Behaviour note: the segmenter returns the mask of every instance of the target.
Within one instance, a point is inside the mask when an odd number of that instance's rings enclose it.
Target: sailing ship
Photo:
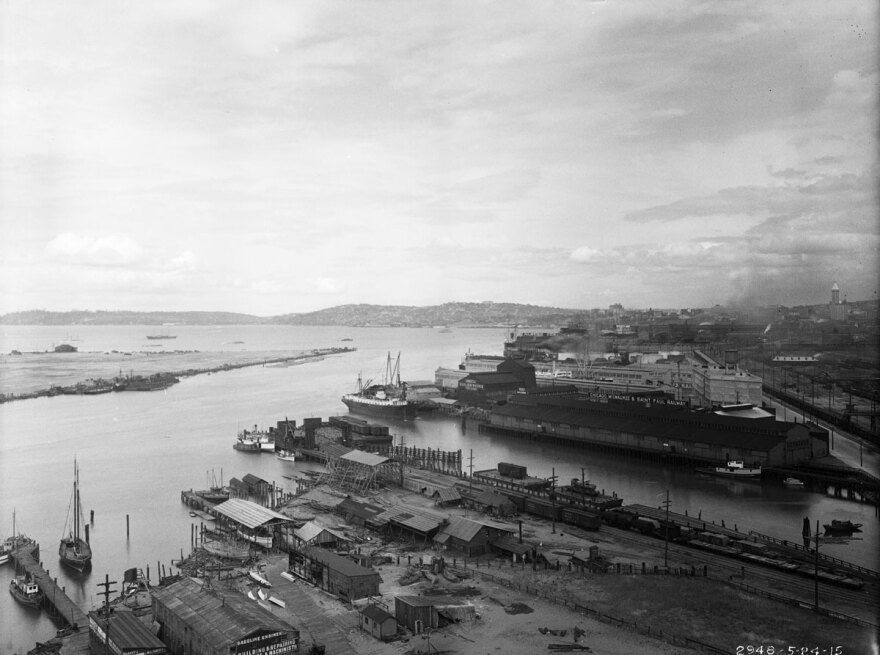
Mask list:
[[[89,543],[80,536],[84,526],[84,519],[80,500],[78,467],[75,460],[74,467],[74,482],[71,503],[65,528],[67,535],[62,537],[59,547],[59,556],[61,563],[78,571],[82,571],[91,565],[92,552]]]
[[[415,417],[419,410],[420,403],[407,399],[407,391],[406,384],[400,381],[400,356],[399,352],[393,367],[389,351],[386,366],[384,382],[380,384],[373,384],[371,378],[364,383],[359,374],[358,379],[358,390],[353,393],[345,394],[341,399],[351,412],[372,416],[399,419],[411,419]]]

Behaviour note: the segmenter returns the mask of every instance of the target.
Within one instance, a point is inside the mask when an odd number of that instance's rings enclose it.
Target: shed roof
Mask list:
[[[352,450],[352,449],[337,443],[329,442],[321,444],[321,450],[330,458],[339,458]]]
[[[306,522],[302,527],[294,531],[295,536],[305,542],[310,542],[323,532],[327,532],[338,539],[345,540],[349,540],[340,532],[324,526],[314,521]]]
[[[432,495],[437,497],[438,502],[448,502],[457,500],[461,500],[461,496],[458,490],[454,487],[439,487]]]
[[[369,604],[361,609],[360,613],[378,623],[382,623],[389,619],[394,619],[394,616],[375,604]]]
[[[475,538],[484,528],[489,528],[509,532],[513,532],[513,530],[504,525],[489,521],[480,521],[462,517],[453,517],[447,526],[443,529],[443,533],[447,534],[451,537],[462,541],[469,542]]]
[[[371,522],[381,525],[391,522],[411,530],[418,532],[427,533],[440,527],[447,520],[443,516],[418,508],[402,505],[398,505],[374,517]]]
[[[292,521],[289,517],[244,499],[230,499],[214,507],[217,512],[238,523],[251,529],[274,521]]]
[[[530,552],[532,548],[532,545],[528,543],[520,543],[516,537],[512,535],[504,535],[490,541],[490,545],[496,547],[505,551],[522,555]]]
[[[354,462],[368,466],[377,466],[388,461],[388,458],[363,451],[357,450],[352,450],[340,456],[340,459]]]
[[[270,630],[283,630],[299,636],[297,630],[259,605],[238,594],[229,594],[206,588],[200,583],[190,578],[184,578],[170,586],[153,590],[154,601],[162,604],[215,650],[228,651],[231,645],[259,631]]]
[[[382,507],[356,501],[350,498],[347,498],[337,505],[336,509],[344,514],[350,514],[356,516],[361,519],[366,520],[370,519],[384,512]]]
[[[329,568],[350,578],[357,577],[373,577],[380,578],[379,573],[358,564],[352,560],[322,548],[314,547],[307,547],[301,550],[305,556],[312,560],[320,562]]]
[[[475,497],[474,501],[479,504],[482,505],[494,507],[500,507],[506,504],[512,504],[512,501],[507,497],[501,494],[499,494],[490,489],[485,489]]]
[[[267,481],[253,474],[249,473],[243,476],[243,482],[249,485],[269,484]]]

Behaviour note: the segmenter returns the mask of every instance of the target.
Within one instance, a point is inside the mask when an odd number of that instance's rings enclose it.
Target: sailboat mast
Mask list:
[[[74,494],[74,537],[78,541],[80,528],[79,523],[79,500],[78,477],[78,468],[75,460]]]

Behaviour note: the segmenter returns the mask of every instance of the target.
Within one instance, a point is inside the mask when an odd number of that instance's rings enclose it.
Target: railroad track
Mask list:
[[[714,578],[742,582],[766,592],[811,606],[815,598],[815,581],[788,572],[775,570],[749,562],[706,551],[696,549],[677,543],[669,542],[669,560],[688,566],[709,566]],[[821,607],[852,616],[861,620],[873,623],[877,620],[872,610],[880,604],[880,588],[874,581],[866,581],[863,590],[853,590],[819,581],[819,598]],[[663,541],[649,536],[614,527],[603,526],[601,531],[612,535],[618,543],[632,545],[650,551],[663,550]]]

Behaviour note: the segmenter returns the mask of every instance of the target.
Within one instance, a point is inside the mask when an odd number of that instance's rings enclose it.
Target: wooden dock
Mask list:
[[[63,621],[67,626],[66,635],[62,639],[62,652],[68,655],[86,655],[90,652],[89,645],[89,625],[87,616],[66,594],[39,562],[39,544],[31,542],[12,551],[11,555],[18,573],[28,573],[37,584],[43,594],[42,607],[52,616]]]

